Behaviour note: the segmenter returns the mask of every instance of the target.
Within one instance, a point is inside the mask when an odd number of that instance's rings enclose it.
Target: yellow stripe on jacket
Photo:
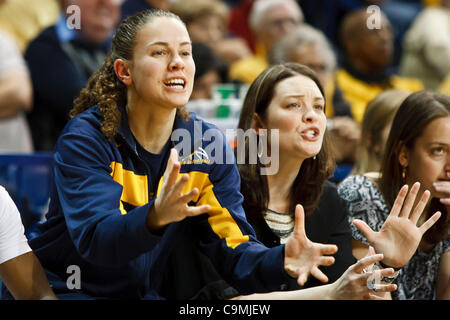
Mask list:
[[[208,221],[212,229],[221,239],[225,238],[227,246],[234,249],[240,244],[249,241],[249,236],[243,234],[238,225],[230,213],[227,208],[222,207],[214,193],[212,184],[207,173],[196,171],[187,172],[189,178],[183,190],[183,194],[187,193],[194,188],[199,189],[199,194],[193,200],[199,206],[208,204],[211,208],[209,215]],[[157,194],[159,197],[163,181],[162,177],[159,182]],[[178,181],[185,173],[180,173],[176,180]]]
[[[124,169],[122,164],[117,162],[112,162],[110,166],[112,169],[111,175],[114,181],[120,184],[123,188],[122,194],[120,200],[120,210],[123,215],[127,213],[123,206],[122,200],[123,201],[130,204],[134,206],[143,206],[149,202],[148,195],[148,184],[147,175],[139,175],[132,171]]]

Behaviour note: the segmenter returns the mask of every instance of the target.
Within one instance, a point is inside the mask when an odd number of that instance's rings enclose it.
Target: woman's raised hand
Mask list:
[[[400,190],[389,215],[382,227],[378,232],[374,232],[364,221],[356,219],[352,222],[366,237],[368,241],[374,248],[376,252],[384,254],[383,264],[393,267],[399,268],[406,264],[415,252],[421,240],[423,235],[439,218],[441,213],[437,212],[418,228],[417,223],[427,203],[431,193],[427,190],[423,193],[420,200],[413,210],[413,206],[420,187],[420,183],[416,182],[412,187],[407,197],[408,189],[407,185],[403,186]]]
[[[328,266],[334,264],[334,257],[324,256],[336,253],[338,249],[336,245],[328,245],[311,242],[306,236],[304,224],[304,211],[302,205],[297,205],[295,211],[295,227],[285,246],[285,262],[284,264],[286,272],[291,276],[298,279],[297,281],[300,286],[304,285],[309,275],[310,274],[321,281],[325,283],[329,280],[317,266]]]
[[[186,194],[182,194],[183,189],[189,179],[189,174],[184,174],[178,180],[179,172],[181,167],[176,149],[172,148],[170,151],[170,155],[166,169],[163,176],[163,182],[159,196],[156,199],[147,217],[147,225],[150,230],[156,230],[170,223],[180,221],[187,217],[201,215],[199,214],[207,213],[210,209],[210,205],[194,206],[188,206],[188,203],[198,195],[199,191],[197,188],[194,188]]]

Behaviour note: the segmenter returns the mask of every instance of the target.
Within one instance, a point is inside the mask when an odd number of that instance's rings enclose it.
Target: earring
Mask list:
[[[316,160],[316,154],[313,158],[313,160]]]
[[[402,178],[405,179],[406,179],[406,167],[403,167],[402,170]]]
[[[259,140],[258,146],[258,150],[257,154],[258,158],[261,158],[263,154],[263,143],[260,141]]]

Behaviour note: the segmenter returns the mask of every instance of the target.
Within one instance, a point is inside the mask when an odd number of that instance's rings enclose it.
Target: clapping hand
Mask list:
[[[334,257],[326,256],[337,252],[337,245],[328,245],[311,242],[306,236],[304,224],[304,211],[302,205],[297,205],[295,211],[295,225],[294,230],[287,242],[285,248],[285,271],[291,276],[298,279],[298,285],[303,286],[307,280],[310,273],[316,278],[325,283],[329,280],[318,267],[319,265],[326,266],[332,265],[334,262]]]
[[[406,194],[408,193],[408,186],[406,185],[401,188],[388,217],[379,231],[375,232],[362,220],[355,219],[353,223],[366,237],[369,243],[373,246],[377,253],[384,253],[383,263],[391,267],[401,267],[406,264],[415,252],[421,240],[423,235],[439,218],[441,213],[437,212],[418,228],[417,223],[425,207],[430,196],[430,192],[428,190],[424,192],[418,204],[413,211],[413,206],[420,187],[420,183],[416,182],[412,187],[405,201]]]

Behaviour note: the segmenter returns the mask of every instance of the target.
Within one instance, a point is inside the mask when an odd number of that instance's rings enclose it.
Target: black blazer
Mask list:
[[[305,219],[305,230],[307,236],[311,241],[326,244],[334,244],[338,246],[338,252],[334,254],[335,262],[332,266],[320,268],[328,278],[330,283],[338,279],[350,265],[354,264],[356,261],[352,254],[352,246],[351,242],[352,238],[350,227],[348,221],[348,210],[344,200],[339,197],[335,184],[329,181],[325,181],[323,187],[322,194],[320,198],[318,207],[313,213]],[[280,245],[280,239],[272,231],[262,216],[247,215],[247,219],[254,229],[258,239],[267,247],[274,247]],[[298,286],[296,279],[292,279],[287,290],[291,290],[316,286],[323,283],[311,276],[303,287]]]

